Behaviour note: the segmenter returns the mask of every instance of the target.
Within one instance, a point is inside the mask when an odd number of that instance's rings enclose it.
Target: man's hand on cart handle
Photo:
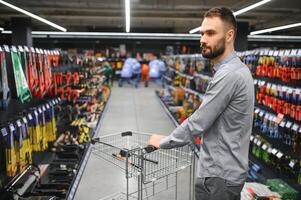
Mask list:
[[[161,138],[162,140],[165,136],[157,134],[153,134],[150,138],[148,142],[148,145],[153,146],[157,148],[160,148],[160,144]]]

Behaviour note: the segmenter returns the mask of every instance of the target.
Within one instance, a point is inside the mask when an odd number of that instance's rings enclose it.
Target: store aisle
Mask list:
[[[107,105],[107,109],[101,122],[101,127],[97,134],[99,136],[111,134],[129,130],[134,131],[152,133],[158,133],[166,135],[170,133],[175,127],[161,106],[157,97],[155,94],[155,89],[159,89],[159,86],[152,84],[147,88],[141,87],[137,89],[127,85],[121,88],[117,87],[116,83],[112,91],[110,99]],[[97,200],[117,192],[125,192],[126,187],[125,176],[123,172],[113,165],[99,158],[93,154],[91,154],[84,173],[75,196],[75,200]],[[179,195],[178,199],[188,199],[188,171],[186,168],[179,176],[178,185],[179,189],[178,194]],[[158,195],[155,199],[175,199],[175,193],[173,189]],[[136,188],[136,180],[131,180],[131,187]]]

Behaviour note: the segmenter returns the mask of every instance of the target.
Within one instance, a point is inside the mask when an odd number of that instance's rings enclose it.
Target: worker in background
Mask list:
[[[132,66],[133,58],[127,58],[124,63],[122,67],[121,73],[119,81],[119,87],[122,87],[125,80],[129,83],[130,83],[130,79],[132,78],[133,71],[132,73]]]
[[[140,62],[137,61],[137,59],[133,59],[132,63],[131,64],[133,74],[132,81],[133,85],[137,88],[140,82],[141,76],[141,66]]]
[[[161,60],[157,59],[153,59],[149,64],[149,76],[151,80],[156,82],[156,83],[160,85],[164,88],[163,77],[164,74],[166,69],[165,67],[165,63]]]
[[[201,136],[202,143],[199,154],[198,168],[195,186],[196,200],[240,200],[240,194],[247,176],[249,144],[252,128],[254,104],[254,91],[253,80],[250,71],[246,65],[241,62],[234,49],[234,43],[237,27],[236,20],[231,10],[223,7],[217,7],[211,9],[204,14],[204,18],[201,27],[201,38],[200,42],[202,56],[211,60],[215,73],[212,80],[209,84],[200,107],[168,136],[164,136],[155,134],[149,139],[149,144],[158,148],[167,149],[186,145],[192,142],[196,136]]]
[[[148,62],[144,61],[143,63],[142,61],[141,70],[141,79],[142,83],[144,80],[145,85],[144,83],[145,87],[148,87],[149,75],[149,67]]]
[[[163,88],[165,87],[164,82],[164,77],[166,70],[165,62],[161,61],[163,60],[158,60],[159,65],[160,79],[161,84]]]
[[[107,61],[103,63],[104,74],[106,79],[104,83],[107,85],[109,85],[113,86],[113,70],[110,64]]]

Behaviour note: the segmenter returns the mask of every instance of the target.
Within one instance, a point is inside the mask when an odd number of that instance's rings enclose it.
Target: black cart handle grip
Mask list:
[[[157,148],[153,146],[150,145],[144,148],[144,149],[146,153],[150,153],[158,149],[159,148]]]

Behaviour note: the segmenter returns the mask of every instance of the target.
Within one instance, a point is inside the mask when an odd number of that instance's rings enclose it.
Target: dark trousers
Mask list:
[[[196,178],[195,187],[195,194],[196,200],[240,200],[240,194],[244,184],[242,184],[238,185],[221,178],[213,177],[209,177],[205,178]]]

